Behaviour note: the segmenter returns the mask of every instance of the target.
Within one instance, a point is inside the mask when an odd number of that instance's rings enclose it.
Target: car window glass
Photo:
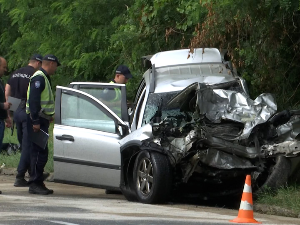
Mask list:
[[[102,131],[113,133],[116,133],[115,129],[115,123],[113,119],[109,117],[102,111],[89,101],[79,96],[71,95],[67,93],[62,93],[61,104],[61,121],[62,125],[64,125],[84,128]]]
[[[168,93],[153,93],[149,94],[149,95],[145,109],[144,115],[142,123],[142,126],[151,122],[153,118],[157,115],[160,115],[159,108],[161,111],[161,120],[165,119],[167,116],[172,117],[183,117],[187,116],[182,112],[181,113],[179,108],[168,109],[166,108],[167,104],[168,101],[178,93],[179,92],[170,92]]]
[[[139,105],[137,105],[135,111],[136,109],[136,121],[139,121],[140,113],[142,107],[143,101],[144,103],[145,93],[147,92],[143,92],[143,96],[142,94],[141,98],[139,102]]]
[[[91,87],[79,86],[79,90],[83,91],[93,96],[101,101],[109,108],[120,117],[121,117],[121,99],[122,101],[121,91],[120,87],[113,88],[97,87]]]

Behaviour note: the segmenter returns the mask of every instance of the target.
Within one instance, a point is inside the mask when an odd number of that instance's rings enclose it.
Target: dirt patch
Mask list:
[[[263,204],[254,204],[254,211],[260,213],[272,215],[282,216],[296,218],[300,218],[300,213],[290,210],[286,209],[276,206],[270,206]]]
[[[3,175],[12,176],[16,176],[17,174],[17,169],[15,168],[1,168],[0,170],[0,174]],[[46,180],[46,181],[51,182],[55,181],[54,180],[54,174],[52,173],[51,172],[49,176]],[[29,178],[29,174],[27,172],[25,176],[25,177]]]

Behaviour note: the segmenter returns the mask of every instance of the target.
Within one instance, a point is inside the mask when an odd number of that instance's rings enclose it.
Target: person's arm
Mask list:
[[[11,88],[10,84],[7,83],[5,87],[5,97],[7,103],[8,101],[8,97],[11,96]],[[6,121],[7,125],[5,126],[10,127],[12,123],[12,115],[10,110],[7,111],[8,117]]]
[[[5,121],[6,127],[11,127],[11,118],[9,116],[8,109],[10,108],[11,104],[12,103],[7,102],[6,91],[4,92],[5,102],[0,103],[0,108],[7,111],[4,112],[6,112]],[[5,88],[6,90],[6,87]]]
[[[1,109],[8,110],[10,108],[11,104],[12,103],[6,102],[2,103],[0,103],[0,107]]]
[[[32,121],[33,125],[34,131],[38,131],[40,126],[39,113],[41,109],[41,94],[45,87],[45,81],[43,77],[41,76],[37,76],[32,79],[31,80],[29,86],[30,84],[30,89],[29,98],[28,103],[29,101],[29,108]]]
[[[11,96],[11,86],[7,83],[5,87],[5,95],[6,103],[8,100],[8,96]]]

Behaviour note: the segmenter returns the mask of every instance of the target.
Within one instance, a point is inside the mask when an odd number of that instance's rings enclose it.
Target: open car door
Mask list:
[[[124,122],[128,122],[129,121],[128,116],[127,103],[126,92],[126,88],[125,84],[108,83],[88,82],[71,82],[68,87],[86,92],[87,93],[102,101],[109,108],[117,114]],[[120,95],[120,101],[115,101],[115,94],[117,91]]]
[[[118,188],[120,183],[120,173],[121,165],[119,140],[126,135],[129,131],[128,125],[112,110],[99,100],[101,96],[99,98],[82,91],[65,87],[57,86],[56,90],[55,111],[55,123],[53,132],[54,156],[54,180],[58,182],[76,184],[86,186],[95,186],[104,188],[108,187],[113,188]],[[114,88],[121,88],[122,85],[116,86],[112,88],[106,86],[105,88],[101,85],[97,88],[115,92]],[[120,117],[123,110],[119,108],[118,113],[121,112]],[[122,105],[122,103],[117,102],[116,104]],[[117,110],[117,106],[115,106],[114,110]]]

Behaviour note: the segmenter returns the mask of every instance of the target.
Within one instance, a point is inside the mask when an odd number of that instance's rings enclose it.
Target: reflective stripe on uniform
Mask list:
[[[30,83],[32,79],[33,78],[37,76],[43,76],[45,81],[45,87],[41,94],[41,100],[40,102],[42,110],[44,114],[52,116],[55,112],[54,96],[53,95],[50,83],[49,83],[48,79],[44,73],[40,70],[38,70],[38,71],[34,73],[32,77],[30,79]],[[30,84],[28,87],[27,93],[26,112],[28,114],[30,113],[29,102]]]
[[[41,101],[41,104],[54,104],[54,101],[50,101],[52,100],[48,101]]]
[[[121,100],[121,90],[118,88],[114,88],[116,95],[114,99],[111,101],[117,101]],[[112,81],[109,82],[114,84],[114,82]]]
[[[113,100],[110,101],[115,102],[121,101],[121,90],[118,88],[114,88],[116,96],[115,97]],[[120,117],[121,117],[121,103],[119,107],[115,106],[116,107],[111,107],[112,110]],[[109,82],[114,84],[114,82],[112,81]]]

